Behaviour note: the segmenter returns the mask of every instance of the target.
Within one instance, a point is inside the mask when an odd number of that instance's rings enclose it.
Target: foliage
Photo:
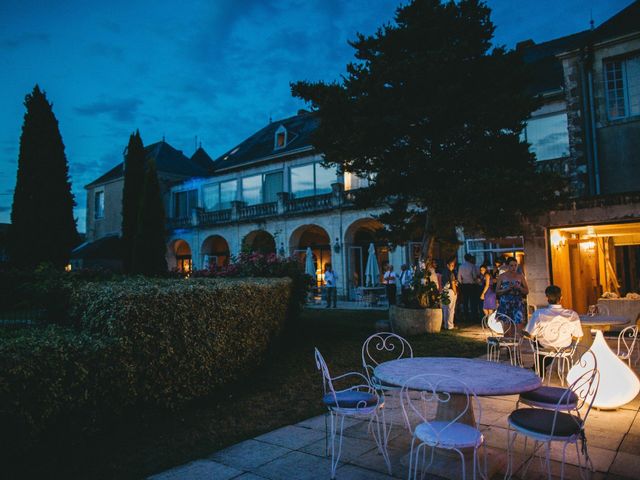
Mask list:
[[[281,331],[290,297],[290,279],[145,279],[140,277],[111,282],[76,282],[71,286],[70,313],[76,330],[52,326],[42,329],[33,329],[20,336],[0,338],[0,420],[3,424],[2,440],[12,439],[13,445],[24,445],[44,429],[68,415],[81,425],[134,405],[174,408],[191,399],[212,393],[216,388],[241,376],[259,365],[272,341]]]
[[[292,298],[287,317],[291,320],[296,318],[305,302],[312,282],[309,276],[304,273],[303,266],[298,257],[281,257],[272,252],[267,254],[255,252],[251,253],[240,253],[237,257],[233,257],[228,265],[222,266],[214,266],[206,270],[196,270],[191,274],[195,277],[254,277],[277,278],[287,277],[292,279]]]
[[[165,213],[156,168],[155,161],[149,160],[146,167],[142,196],[138,212],[137,229],[134,240],[133,262],[132,271],[147,275],[160,275],[167,272],[165,233]]]
[[[418,268],[414,273],[412,279],[409,292],[407,297],[408,301],[407,308],[441,308],[441,305],[450,305],[450,300],[447,290],[439,291],[437,284],[430,279],[429,272]]]
[[[26,95],[24,104],[26,109],[20,142],[16,185],[11,214],[11,223],[8,236],[8,252],[12,264],[23,267],[32,267],[44,261],[50,262],[58,268],[62,268],[68,263],[72,248],[77,245],[79,240],[73,215],[74,198],[68,172],[68,164],[64,150],[64,146],[55,115],[45,93],[36,85],[31,93]]]
[[[123,263],[124,271],[129,273],[132,269],[133,261],[134,240],[137,230],[139,212],[142,195],[142,188],[144,184],[146,158],[143,143],[139,131],[138,130],[130,136],[124,159],[124,181],[122,207],[122,241]]]
[[[361,200],[370,204],[387,203],[390,212],[380,217],[390,241],[402,243],[421,233],[425,243],[433,244],[433,237],[449,237],[456,225],[491,237],[519,231],[521,218],[543,212],[556,202],[563,185],[559,177],[536,171],[534,157],[520,136],[526,120],[540,103],[528,93],[529,69],[517,53],[491,44],[494,28],[487,5],[477,0],[445,1],[415,0],[396,9],[395,22],[381,28],[372,36],[358,35],[352,43],[357,60],[347,66],[347,74],[340,83],[313,83],[302,81],[292,85],[292,94],[309,102],[321,121],[312,139],[314,146],[325,155],[325,162],[372,179],[371,186]]]

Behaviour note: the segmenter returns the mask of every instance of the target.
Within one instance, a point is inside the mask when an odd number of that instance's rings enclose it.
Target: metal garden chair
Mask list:
[[[369,429],[386,463],[390,475],[391,467],[387,450],[388,434],[384,420],[384,397],[379,395],[375,388],[370,385],[366,377],[358,372],[351,372],[331,378],[327,365],[317,347],[315,353],[316,366],[321,372],[323,379],[323,388],[324,394],[322,400],[329,412],[330,424],[331,479],[335,479],[336,472],[342,449],[344,422],[345,417],[369,418]],[[335,381],[340,382],[349,381],[354,382],[345,388],[336,390],[334,386]],[[378,416],[382,414],[382,419]]]
[[[409,479],[416,479],[422,462],[422,478],[433,463],[436,449],[452,450],[459,454],[461,461],[461,479],[466,479],[466,464],[463,449],[473,449],[473,478],[476,479],[476,471],[480,468],[477,453],[480,446],[484,445],[484,438],[480,430],[481,406],[476,395],[462,382],[455,377],[433,374],[421,374],[409,379],[401,390],[402,410],[408,424],[409,415],[416,416],[420,421],[413,430],[409,466]],[[475,421],[472,426],[461,422],[471,408],[475,409]],[[455,403],[461,406],[457,410],[452,401],[454,395],[447,390],[455,390],[457,397],[464,397],[465,401]],[[417,380],[423,387],[418,391],[409,389],[406,385],[415,385]],[[449,408],[455,411],[448,411],[445,419],[440,419],[437,413]],[[486,448],[484,454],[485,470],[480,474],[486,479]],[[426,448],[431,448],[428,463]]]
[[[534,365],[536,373],[544,380],[548,369],[546,364],[555,365],[562,385],[565,385],[565,377],[573,363],[573,358],[578,342],[572,338],[572,326],[564,319],[559,318],[544,325],[534,337],[529,339],[534,356]],[[547,362],[548,358],[553,361]]]
[[[545,463],[548,479],[552,478],[550,458],[551,454],[551,442],[563,442],[560,478],[564,478],[564,468],[566,457],[566,449],[569,444],[575,445],[581,476],[583,472],[581,453],[584,457],[585,466],[593,471],[593,466],[588,454],[585,430],[585,423],[591,409],[593,400],[597,392],[599,381],[599,375],[595,356],[591,351],[587,351],[578,361],[583,366],[588,369],[569,386],[560,397],[552,408],[518,408],[511,413],[508,418],[508,460],[505,478],[510,478],[513,472],[513,446],[517,435],[525,435],[525,452],[528,438],[532,438],[534,442],[533,454],[526,464],[521,476],[524,477],[531,462],[540,448],[545,445]],[[577,447],[580,441],[581,448]]]
[[[482,325],[486,335],[487,349],[487,361],[499,362],[502,349],[508,351],[510,365],[518,366],[522,366],[521,349],[522,338],[514,321],[506,315],[494,312],[483,319]]]
[[[621,359],[627,361],[629,366],[631,366],[631,359],[636,348],[638,333],[638,328],[637,324],[632,326],[629,326],[623,329],[618,336],[617,345],[617,356]],[[638,359],[637,357],[634,363],[637,363]],[[640,350],[637,356],[640,357]]]

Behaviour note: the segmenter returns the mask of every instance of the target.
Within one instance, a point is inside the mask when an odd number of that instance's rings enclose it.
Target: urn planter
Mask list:
[[[412,309],[392,306],[389,311],[389,318],[394,332],[402,336],[409,336],[418,335],[426,333],[436,333],[440,332],[442,325],[442,310],[439,308]]]

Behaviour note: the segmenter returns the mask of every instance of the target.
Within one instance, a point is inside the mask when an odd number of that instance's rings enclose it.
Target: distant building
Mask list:
[[[121,236],[122,214],[122,198],[124,182],[124,163],[121,162],[106,173],[84,187],[87,192],[86,227],[86,241],[74,250],[71,263],[76,267],[101,266],[117,269],[120,265],[119,248],[114,240]],[[155,160],[162,193],[166,198],[165,207],[169,207],[167,193],[172,184],[192,178],[211,175],[213,163],[211,159],[201,147],[189,158],[163,140],[145,147],[147,158]],[[110,238],[113,240],[94,243],[104,238]]]

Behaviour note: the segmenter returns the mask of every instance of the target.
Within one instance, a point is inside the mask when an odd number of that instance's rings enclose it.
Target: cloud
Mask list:
[[[25,32],[14,38],[0,40],[0,48],[15,49],[20,48],[24,46],[38,44],[49,44],[51,36],[47,33],[39,33]]]
[[[104,115],[108,115],[114,120],[121,122],[127,122],[134,119],[139,107],[144,102],[137,98],[122,99],[102,100],[87,105],[73,108],[76,113],[87,116]]]
[[[88,53],[92,56],[100,56],[109,59],[117,60],[119,61],[123,60],[124,54],[124,48],[119,46],[113,45],[108,44],[100,42],[94,42],[87,49]]]

